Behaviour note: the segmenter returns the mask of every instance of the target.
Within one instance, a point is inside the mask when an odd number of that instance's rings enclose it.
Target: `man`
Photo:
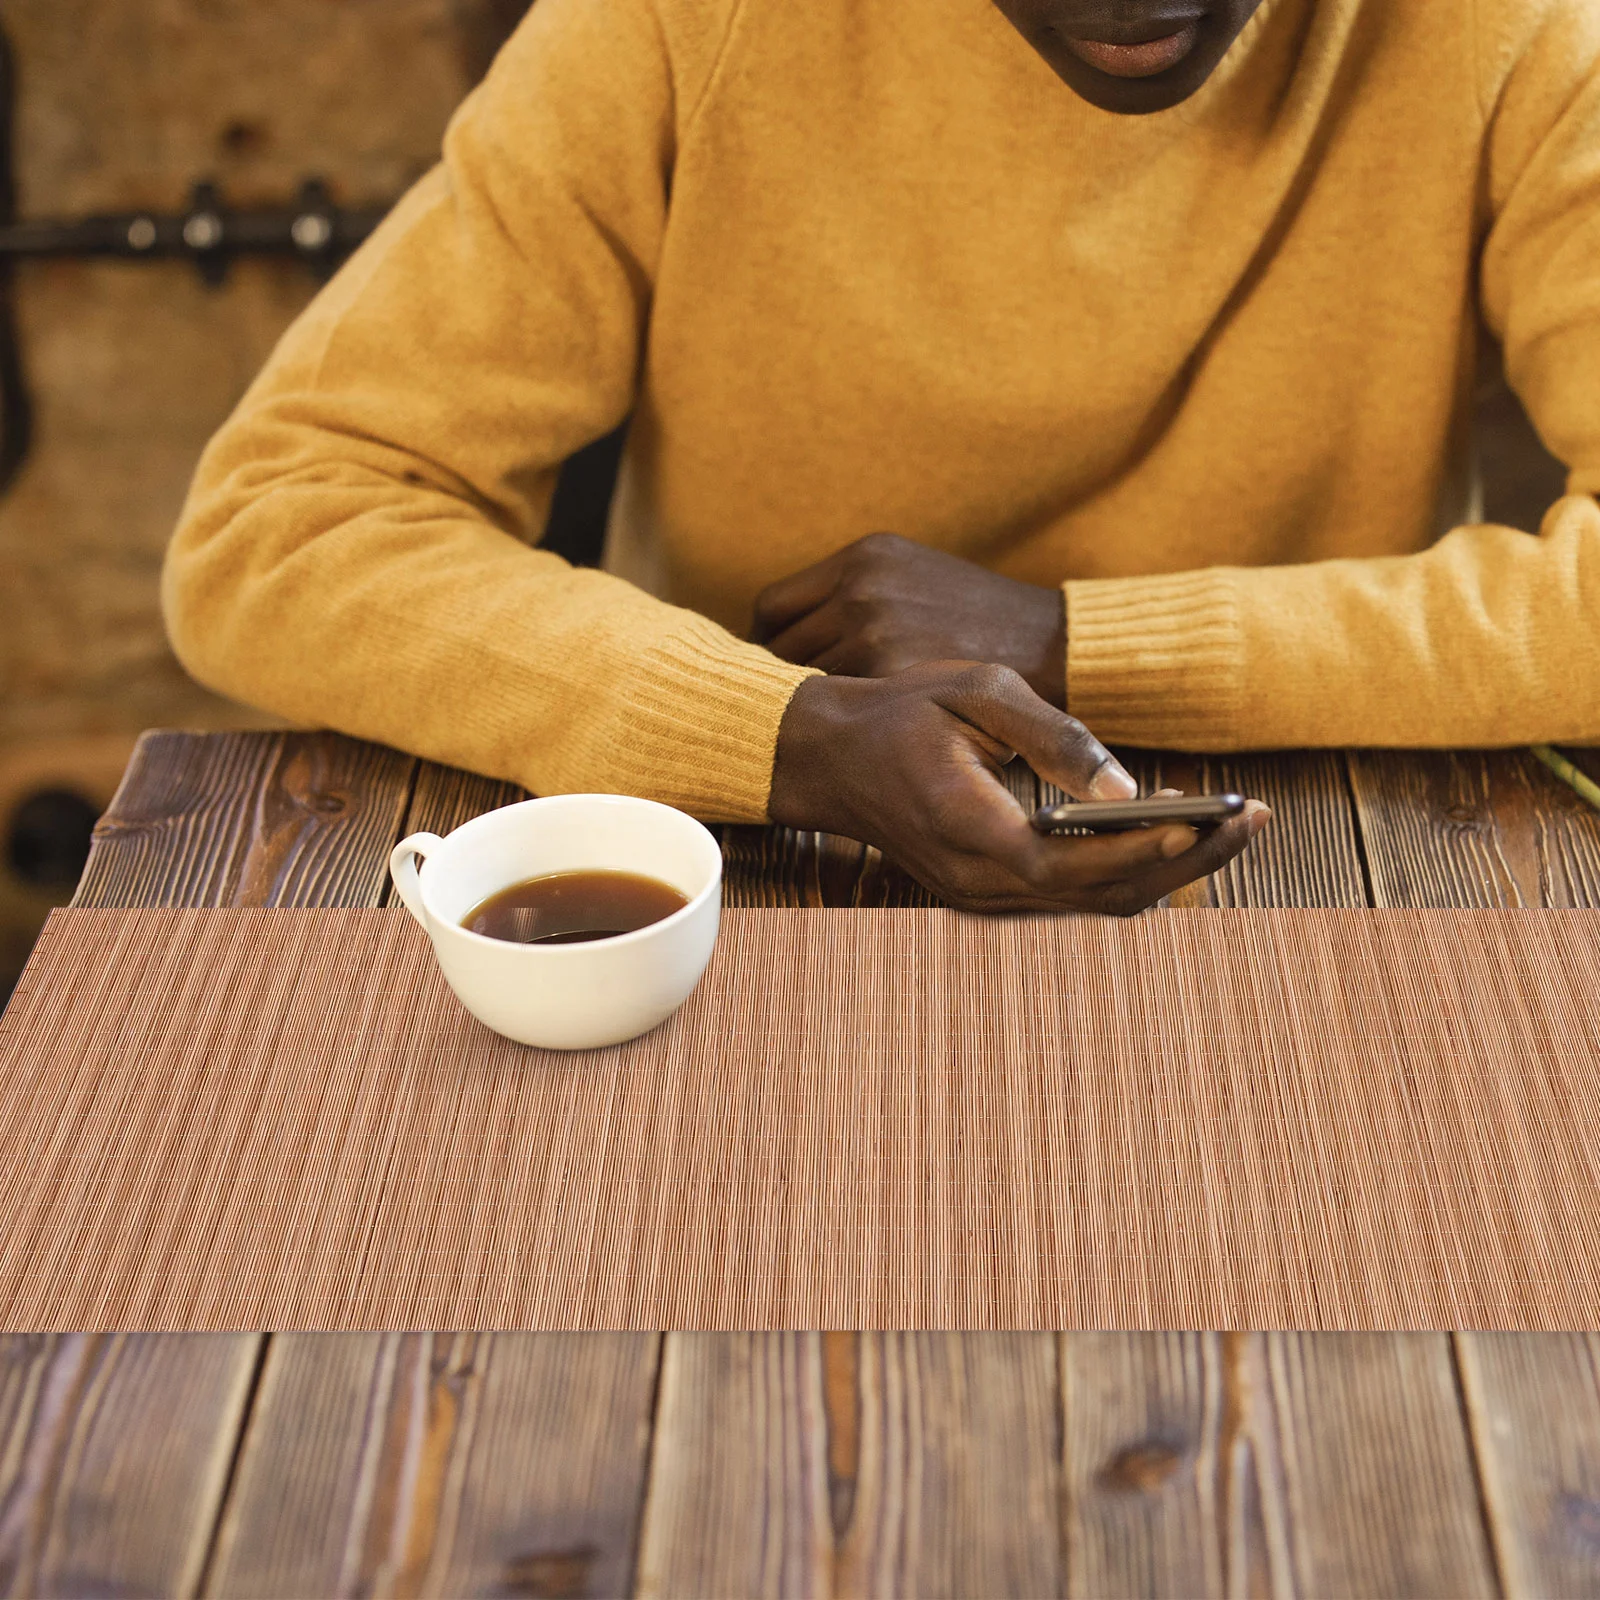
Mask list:
[[[1039,839],[994,776],[1013,749],[1077,795],[1122,796],[1133,786],[1095,738],[1192,749],[1596,739],[1600,725],[1600,5],[1575,0],[541,0],[449,133],[445,158],[292,331],[204,461],[168,564],[166,598],[175,645],[199,677],[246,700],[553,791],[590,788],[647,794],[712,818],[773,819],[874,841],[958,905],[1133,911],[1235,854],[1265,818],[1260,809],[1200,840],[1180,828],[1083,841]],[[1460,452],[1480,306],[1534,421],[1573,474],[1538,534],[1471,522]],[[603,573],[572,570],[536,545],[559,462],[634,413]]]

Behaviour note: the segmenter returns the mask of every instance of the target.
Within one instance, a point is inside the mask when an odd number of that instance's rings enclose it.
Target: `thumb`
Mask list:
[[[1137,796],[1137,783],[1082,723],[1040,698],[1020,675],[1007,667],[974,664],[953,675],[946,691],[937,698],[955,715],[1021,755],[1043,779],[1055,783],[1076,799],[1119,800]]]

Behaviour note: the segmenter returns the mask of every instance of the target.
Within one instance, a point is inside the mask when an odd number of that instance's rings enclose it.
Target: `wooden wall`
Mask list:
[[[242,262],[222,290],[207,289],[187,265],[54,262],[25,265],[17,286],[20,333],[36,416],[35,451],[0,508],[0,583],[17,624],[0,647],[0,738],[138,730],[153,723],[234,721],[238,714],[190,686],[166,650],[155,603],[158,565],[197,454],[314,286],[296,263]],[[25,217],[137,208],[182,209],[195,180],[215,176],[231,203],[286,204],[307,175],[324,174],[345,203],[386,202],[432,164],[447,117],[484,65],[505,9],[485,0],[6,0],[0,11],[17,64],[16,158],[19,210]]]
[[[208,289],[187,264],[63,261],[22,265],[15,286],[20,341],[35,414],[34,450],[0,507],[0,831],[19,798],[43,784],[66,784],[103,803],[137,732],[148,726],[248,726],[264,719],[205,693],[187,679],[166,648],[156,600],[160,561],[198,453],[316,286],[296,263],[240,262],[224,288]],[[230,204],[286,205],[307,176],[322,175],[345,204],[389,202],[434,161],[446,120],[524,7],[526,0],[0,0],[16,71],[15,178],[20,216],[66,216],[143,208],[182,210],[197,179],[215,178]],[[30,890],[0,858],[0,987],[52,895]]]

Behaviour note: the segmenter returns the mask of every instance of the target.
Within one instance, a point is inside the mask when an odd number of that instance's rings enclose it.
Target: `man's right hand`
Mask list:
[[[1136,794],[1134,781],[1082,724],[1040,699],[1017,673],[1004,667],[959,662],[925,664],[882,679],[817,677],[800,684],[781,723],[769,810],[776,824],[837,833],[875,845],[944,901],[971,911],[1084,911],[1131,916],[1239,854],[1271,814],[1258,802],[1203,836],[1178,823],[1085,838],[1040,835],[999,776],[1014,753],[1077,799],[1126,799]]]

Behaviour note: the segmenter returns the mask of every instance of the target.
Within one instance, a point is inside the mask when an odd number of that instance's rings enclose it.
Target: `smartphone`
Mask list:
[[[1198,828],[1210,827],[1242,812],[1246,800],[1236,793],[1214,795],[1165,797],[1105,802],[1069,802],[1042,808],[1033,815],[1032,825],[1042,833],[1119,832],[1161,823],[1185,823]]]

